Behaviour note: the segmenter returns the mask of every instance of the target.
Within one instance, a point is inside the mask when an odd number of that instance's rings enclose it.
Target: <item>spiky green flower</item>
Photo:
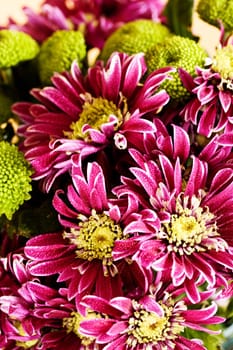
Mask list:
[[[112,53],[116,51],[120,52],[124,52],[128,54],[133,54],[141,52],[145,52],[152,46],[159,42],[163,41],[165,37],[172,35],[168,28],[164,25],[153,21],[148,19],[142,19],[133,21],[124,24],[114,32],[109,37],[106,41],[100,56],[105,62],[109,58]]]
[[[5,214],[8,219],[10,220],[15,211],[25,202],[23,201],[30,199],[31,184],[31,179],[32,171],[28,163],[25,159],[23,153],[18,150],[17,146],[9,144],[8,142],[2,141],[0,143],[0,215]]]
[[[162,67],[171,66],[175,68],[182,68],[187,71],[190,75],[195,76],[195,66],[204,67],[205,59],[207,58],[207,54],[203,48],[197,43],[194,40],[176,35],[171,37],[166,39],[161,43],[156,44],[147,52],[145,57],[148,69],[148,73],[150,73],[157,69]],[[183,84],[179,76],[178,70],[172,73],[169,73],[173,79],[168,79],[160,86],[168,92],[172,99],[181,101],[188,97],[189,93],[183,85]]]
[[[33,59],[37,55],[39,51],[39,46],[36,41],[27,34],[22,32],[11,30],[4,29],[0,31],[0,69],[4,69],[9,68],[15,66],[21,62]]]
[[[202,20],[217,27],[220,27],[219,20],[224,24],[225,30],[230,31],[233,29],[233,1],[231,0],[200,0],[198,3],[197,8],[197,12]]]
[[[58,30],[51,35],[47,40],[43,42],[38,58],[39,75],[41,80],[42,84],[46,85],[50,85],[51,81],[50,79],[55,72],[61,72],[69,70],[73,61],[76,60],[81,67],[83,61],[86,56],[86,47],[85,40],[83,35],[80,31],[68,30]]]

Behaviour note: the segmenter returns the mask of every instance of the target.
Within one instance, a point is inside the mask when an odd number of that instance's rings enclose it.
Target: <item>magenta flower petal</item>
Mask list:
[[[114,155],[116,150],[127,150],[132,145],[140,148],[145,133],[153,135],[156,129],[148,113],[155,113],[168,103],[169,97],[165,91],[158,92],[159,87],[163,80],[167,78],[167,71],[155,73],[148,76],[144,84],[142,80],[146,69],[144,58],[141,53],[129,56],[122,53],[113,53],[104,67],[100,60],[83,75],[76,62],[73,62],[70,72],[65,72],[61,74],[56,73],[52,79],[53,86],[38,89],[34,88],[31,93],[39,103],[31,103],[19,102],[13,105],[13,111],[20,117],[24,124],[19,127],[19,132],[23,139],[22,149],[27,159],[32,165],[35,171],[33,175],[34,179],[43,179],[43,189],[50,190],[54,180],[65,173],[70,174],[73,157],[83,159],[93,155],[97,157],[100,152],[107,152],[110,146]],[[112,159],[113,163],[119,161]]]
[[[219,99],[225,113],[227,113],[227,112],[229,109],[231,105],[232,101],[232,94],[229,92],[225,92],[221,90],[219,92]]]

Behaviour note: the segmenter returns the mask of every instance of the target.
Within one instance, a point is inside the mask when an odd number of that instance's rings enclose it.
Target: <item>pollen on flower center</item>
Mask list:
[[[20,348],[26,349],[30,349],[38,343],[39,339],[38,337],[38,339],[28,340],[25,341],[21,340],[16,341],[16,346]],[[25,336],[25,339],[29,338],[28,337],[23,328],[22,324],[17,320],[14,321],[14,326],[18,329],[20,337],[21,336]]]
[[[193,216],[186,216],[184,213],[179,216],[176,214],[171,215],[171,220],[169,224],[163,224],[166,228],[167,234],[167,238],[170,244],[171,244],[170,249],[175,251],[179,251],[181,255],[185,249],[186,253],[190,254],[197,249],[200,250],[206,250],[202,247],[200,247],[203,238],[205,238],[212,230],[211,225],[209,229],[206,226],[204,220],[198,220]]]
[[[139,343],[143,343],[152,341],[161,340],[163,339],[163,331],[165,328],[168,321],[167,317],[160,317],[156,314],[149,313],[149,312],[144,311],[140,313],[140,318],[137,325],[134,330],[133,335],[137,338]]]
[[[70,126],[72,132],[64,132],[69,138],[74,139],[84,139],[85,135],[82,130],[83,126],[86,124],[90,125],[92,129],[100,130],[102,125],[110,121],[109,120],[110,116],[116,116],[117,120],[115,127],[116,130],[122,122],[122,114],[120,110],[113,102],[108,100],[101,97],[92,98],[84,103],[82,112],[80,113],[79,118],[76,122],[73,122]]]
[[[115,223],[110,217],[105,214],[97,214],[93,211],[93,215],[90,216],[87,221],[81,222],[79,230],[75,229],[71,229],[71,233],[65,233],[64,236],[67,237],[77,246],[76,255],[80,258],[91,261],[94,259],[102,260],[104,264],[111,264],[112,252],[114,245],[115,240],[122,238],[122,231],[119,225],[115,224]]]
[[[68,333],[72,332],[76,334],[79,338],[81,335],[78,330],[79,330],[79,326],[81,321],[83,320],[83,317],[77,312],[72,312],[71,315],[71,317],[64,318],[63,321],[63,327],[66,328],[67,332]]]
[[[82,344],[86,346],[90,345],[93,341],[94,338],[83,336],[79,331],[80,322],[87,319],[94,317],[98,317],[98,315],[93,312],[89,312],[88,311],[87,316],[82,316],[80,313],[76,312],[72,312],[69,317],[63,319],[63,328],[65,328],[67,332],[68,333],[72,332],[80,339]]]
[[[192,241],[195,237],[196,236],[203,232],[203,228],[204,230],[205,228],[202,222],[199,223],[193,216],[188,217],[184,216],[177,217],[174,215],[172,216],[171,231],[171,238],[175,241],[181,243],[182,241],[184,242],[188,242]]]
[[[218,72],[225,81],[233,80],[233,45],[229,45],[217,50],[215,55],[212,66],[211,65],[212,70]]]
[[[191,254],[195,251],[204,251],[208,249],[214,249],[218,250],[220,248],[217,237],[219,236],[216,223],[215,216],[211,213],[207,207],[202,208],[200,205],[200,200],[195,197],[192,198],[193,204],[193,208],[183,208],[180,202],[177,202],[176,213],[171,215],[169,223],[164,223],[161,232],[160,238],[165,239],[170,243],[167,250],[177,252],[182,255],[184,254]]]
[[[170,339],[174,339],[181,332],[182,332],[184,327],[182,325],[178,325],[178,322],[175,322],[174,327],[171,319],[173,311],[173,307],[169,307],[166,305],[162,304],[163,314],[161,316],[154,312],[147,311],[143,309],[136,310],[133,315],[129,320],[129,326],[127,332],[129,336],[127,341],[127,345],[146,344],[152,343],[155,344],[158,342],[163,341],[169,336]],[[177,315],[177,321],[179,321],[179,315]]]

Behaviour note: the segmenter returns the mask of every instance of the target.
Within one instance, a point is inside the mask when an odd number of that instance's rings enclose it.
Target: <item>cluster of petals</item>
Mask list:
[[[216,286],[227,287],[229,279],[224,277],[224,271],[232,275],[233,259],[231,226],[233,218],[232,214],[233,206],[232,196],[233,184],[233,170],[231,166],[225,168],[224,159],[221,167],[214,162],[209,176],[207,162],[191,154],[188,134],[181,128],[175,125],[173,141],[168,135],[161,136],[158,142],[165,153],[160,153],[157,148],[152,154],[143,154],[136,150],[131,149],[130,153],[136,165],[130,169],[134,177],[122,177],[123,184],[115,188],[114,192],[121,197],[133,195],[137,198],[143,208],[158,216],[160,222],[160,226],[147,223],[148,233],[139,232],[139,235],[144,235],[144,239],[140,239],[140,247],[133,257],[140,265],[162,273],[164,280],[172,280],[173,285],[178,286],[183,285],[189,299],[195,303],[200,299],[199,286],[205,282],[210,288]],[[202,158],[207,157],[203,150]],[[174,149],[172,153],[169,145]]]
[[[161,83],[167,78],[170,68],[161,69],[149,75],[142,85],[141,80],[146,71],[146,67],[143,54],[128,56],[122,53],[114,53],[104,67],[101,61],[96,63],[94,67],[90,68],[84,77],[75,61],[72,66],[71,71],[63,74],[55,74],[52,79],[53,86],[40,89],[34,88],[31,93],[37,99],[39,103],[25,102],[18,102],[13,105],[13,111],[24,124],[19,128],[19,132],[24,138],[22,149],[26,158],[31,164],[34,170],[34,179],[38,180],[44,178],[44,189],[48,191],[56,177],[70,169],[72,165],[72,158],[77,156],[83,158],[97,153],[109,147],[114,147],[121,150],[140,143],[146,134],[155,132],[155,127],[151,120],[153,114],[160,110],[169,100],[168,94],[163,90],[157,91]],[[92,125],[92,115],[94,120],[99,107],[106,115],[106,119],[99,126]],[[88,119],[80,120],[83,125],[79,125],[81,136],[74,134],[74,127],[83,114],[88,115]],[[87,112],[97,103],[97,112]],[[105,105],[108,109],[105,113]]]
[[[68,1],[54,0],[46,0],[42,3],[39,11],[34,11],[29,7],[25,6],[23,9],[27,19],[26,23],[20,25],[10,18],[7,26],[12,29],[16,29],[25,32],[40,43],[47,39],[55,31],[61,29],[69,30],[71,26],[76,30],[80,29],[84,31],[84,34],[88,47],[96,47],[101,48],[108,36],[122,24],[140,18],[151,19],[158,22],[162,20],[162,11],[164,8],[164,1],[160,0],[146,0],[148,1],[136,0],[125,1],[119,0],[114,0],[110,2],[105,0],[98,1],[90,0],[72,0]]]
[[[214,71],[210,68],[202,68],[196,67],[196,75],[193,79],[187,72],[180,68],[180,75],[184,84],[191,95],[190,101],[189,99],[180,113],[186,122],[190,122],[197,127],[197,133],[207,137],[210,137],[215,134],[221,132],[227,133],[232,133],[233,127],[233,121],[232,117],[233,111],[233,104],[232,87],[228,87],[227,82],[224,82],[220,74]],[[223,138],[221,142],[227,143]]]
[[[193,309],[189,307],[189,303],[187,299],[181,296],[177,297],[175,288],[166,288],[160,283],[156,283],[156,288],[150,293],[146,294],[137,300],[125,297],[117,297],[107,301],[105,299],[92,295],[83,297],[82,303],[88,310],[92,310],[102,317],[85,320],[80,323],[80,332],[85,335],[95,339],[96,344],[103,345],[103,350],[111,350],[115,349],[122,350],[130,349],[141,350],[151,349],[155,350],[164,349],[173,349],[182,350],[189,349],[201,350],[206,349],[198,339],[188,339],[183,336],[183,331],[189,328],[200,331],[215,333],[206,327],[207,323],[216,324],[223,322],[223,318],[215,315],[217,308],[216,304],[213,303],[206,307]],[[209,295],[209,293],[202,293],[202,303]]]
[[[147,215],[147,211],[137,212],[138,204],[133,197],[119,203],[107,197],[105,181],[102,169],[96,162],[88,163],[86,176],[79,165],[73,168],[72,178],[73,182],[68,188],[66,193],[62,190],[57,190],[53,202],[54,207],[57,211],[64,231],[38,235],[28,240],[24,249],[26,255],[29,260],[28,267],[31,274],[35,276],[43,276],[58,275],[57,282],[66,282],[69,299],[76,298],[77,308],[81,308],[79,302],[84,295],[89,294],[98,295],[107,299],[124,294],[136,295],[146,292],[151,282],[152,272],[140,266],[137,262],[130,259],[139,244],[137,240],[126,240],[126,238],[135,228],[139,216],[151,222],[153,218]],[[121,259],[118,253],[124,246],[124,253]],[[86,235],[85,226],[91,233]],[[157,217],[153,217],[156,224]]]
[[[186,102],[173,101],[164,88],[176,69],[171,66],[160,68],[148,74],[145,53],[129,54],[115,51],[106,62],[97,59],[91,65],[88,59],[82,67],[74,60],[69,71],[54,73],[50,86],[32,87],[25,102],[21,100],[12,104],[12,112],[17,121],[18,146],[33,169],[32,199],[16,212],[12,222],[1,217],[0,248],[0,349],[9,350],[61,350],[65,347],[69,350],[207,350],[202,332],[218,337],[225,326],[226,317],[220,317],[219,306],[233,298],[233,240],[232,236],[233,218],[233,86],[231,52],[230,48],[226,79],[218,71],[217,59],[204,67],[196,67],[196,73],[193,77],[181,67],[177,70],[188,93]],[[18,24],[10,17],[7,28],[25,32],[41,44],[57,30],[82,30],[88,50],[96,47],[100,53],[106,40],[112,32],[126,22],[143,18],[165,23],[163,13],[165,1],[159,0],[43,0],[37,12],[27,7],[22,8],[27,18],[25,24]],[[28,209],[35,219],[44,199],[49,208],[55,213],[57,225],[35,232],[23,222]],[[233,45],[225,38],[222,26],[220,45]],[[15,80],[20,72],[20,65],[12,70]]]
[[[49,292],[50,288],[42,287],[41,294],[40,293],[36,296],[33,291],[37,290],[37,281],[30,275],[25,266],[26,257],[21,253],[10,254],[6,258],[1,258],[0,263],[0,318],[1,322],[0,329],[0,347],[3,349],[21,349],[24,344],[31,344],[31,347],[38,342],[41,336],[41,332],[40,331],[44,324],[43,320],[38,320],[33,314],[34,305],[35,299],[39,300],[39,298],[50,298],[51,296]]]
[[[88,342],[88,347],[82,344],[84,336],[80,337],[76,329],[76,323],[72,321],[76,312],[76,305],[67,299],[67,292],[65,288],[58,290],[42,283],[39,279],[32,276],[28,271],[26,264],[26,257],[21,253],[9,254],[6,258],[2,258],[0,262],[0,271],[1,275],[0,282],[0,318],[1,322],[0,329],[0,345],[1,349],[13,350],[28,349],[58,349],[62,350],[65,343],[67,349],[72,350],[79,348],[81,350],[94,350],[100,348],[92,346],[91,342]]]

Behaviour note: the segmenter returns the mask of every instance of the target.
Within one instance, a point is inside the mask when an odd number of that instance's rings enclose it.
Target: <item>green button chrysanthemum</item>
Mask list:
[[[211,67],[212,70],[218,72],[220,75],[222,79],[231,81],[233,80],[233,45],[229,45],[222,48],[217,48],[215,54],[213,58],[213,63]]]
[[[15,211],[25,202],[23,201],[30,199],[31,183],[31,179],[32,171],[28,163],[25,159],[23,153],[18,150],[17,146],[8,143],[2,140],[0,143],[0,215],[5,214],[8,219],[10,220]]]
[[[168,66],[171,66],[175,68],[182,68],[187,71],[190,75],[194,76],[196,66],[203,67],[206,59],[207,58],[207,54],[203,48],[197,43],[194,40],[176,35],[173,36],[173,37],[165,39],[162,43],[158,43],[147,52],[145,57],[148,69],[148,73],[150,73],[157,69]],[[169,73],[173,79],[168,79],[160,86],[168,92],[172,99],[181,101],[190,95],[184,86],[179,76],[178,70],[172,73]]]
[[[4,29],[0,31],[0,68],[3,69],[9,68],[15,66],[21,62],[33,59],[38,54],[39,50],[39,46],[36,41],[27,34],[22,32],[11,30]]]
[[[202,20],[217,27],[221,26],[219,22],[220,20],[223,24],[226,30],[229,31],[233,30],[233,1],[231,0],[200,0],[198,3],[197,8],[197,12]]]
[[[86,47],[85,40],[83,35],[80,31],[66,30],[58,30],[51,35],[48,39],[43,42],[38,58],[38,63],[39,73],[40,79],[43,85],[51,85],[51,78],[55,71],[60,73],[69,70],[73,61],[76,60],[81,67],[82,63],[86,56]]]
[[[160,23],[155,22],[151,20],[144,19],[140,19],[123,24],[120,28],[113,32],[106,41],[100,56],[105,62],[113,52],[124,52],[128,54],[135,54],[141,52],[146,52],[150,47],[159,42],[163,41],[165,37],[172,35],[168,28],[164,25]]]

